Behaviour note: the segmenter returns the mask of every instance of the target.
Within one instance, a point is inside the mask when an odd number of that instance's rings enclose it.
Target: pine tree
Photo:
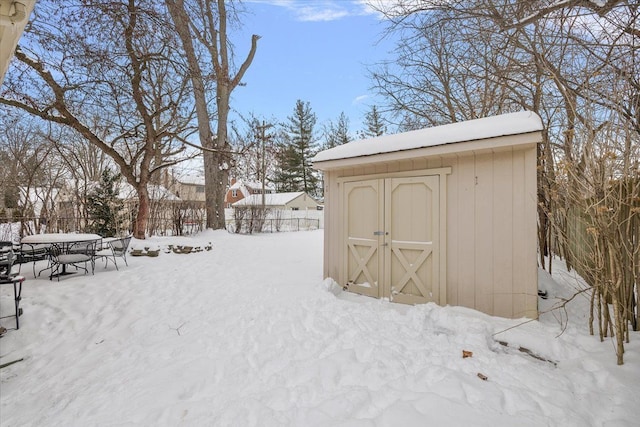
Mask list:
[[[373,105],[370,111],[366,113],[365,118],[365,129],[360,132],[360,137],[363,139],[377,137],[382,135],[386,133],[386,126],[383,119],[375,105]]]
[[[310,159],[315,155],[317,142],[315,136],[314,129],[317,119],[315,113],[311,111],[310,103],[297,100],[293,115],[288,117],[288,122],[283,125],[284,135],[277,158],[278,166],[274,179],[278,191],[304,191],[311,195],[317,195],[319,179],[315,171],[311,168]]]
[[[351,141],[351,138],[349,134],[349,120],[343,112],[339,116],[337,123],[330,121],[325,131],[325,148],[332,148],[336,146],[344,144]]]
[[[88,196],[87,201],[87,210],[92,222],[90,228],[92,232],[104,236],[115,236],[120,226],[121,221],[119,217],[119,213],[123,206],[123,202],[119,199],[115,184],[120,180],[120,174],[115,174],[109,169],[105,169],[102,173],[101,178],[98,184]]]

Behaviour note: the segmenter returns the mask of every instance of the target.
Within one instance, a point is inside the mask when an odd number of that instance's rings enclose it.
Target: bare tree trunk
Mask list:
[[[150,208],[150,202],[148,190],[145,184],[144,186],[138,186],[137,191],[139,200],[138,209],[133,231],[134,237],[137,239],[145,239],[145,233],[149,218]]]
[[[198,121],[200,142],[203,149],[206,208],[206,228],[219,229],[225,228],[225,212],[224,200],[229,173],[230,161],[230,145],[227,140],[227,130],[230,94],[239,85],[256,52],[258,36],[253,34],[250,52],[234,77],[230,75],[229,60],[229,45],[227,37],[227,16],[225,0],[217,0],[217,5],[213,6],[214,0],[206,0],[199,2],[198,6],[204,18],[203,28],[199,29],[202,34],[192,34],[190,29],[193,25],[193,21],[185,9],[184,0],[165,0],[182,43],[189,68]],[[207,97],[203,73],[195,53],[194,37],[208,50],[215,74],[217,115],[217,133],[213,136],[209,118],[207,103]],[[213,12],[218,14],[217,20]]]

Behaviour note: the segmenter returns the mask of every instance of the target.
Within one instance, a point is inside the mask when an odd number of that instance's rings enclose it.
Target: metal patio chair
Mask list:
[[[15,261],[15,254],[13,250],[13,243],[8,241],[0,241],[0,275],[7,276],[11,274],[11,270],[13,265]]]
[[[56,276],[59,282],[60,276],[68,275],[73,273],[67,271],[67,266],[72,266],[78,269],[83,269],[86,275],[88,273],[87,262],[91,265],[92,274],[94,274],[95,267],[96,241],[69,242],[67,245],[52,244],[50,249],[51,261],[51,269],[50,280]],[[83,268],[80,264],[84,264]]]
[[[20,246],[19,258],[20,268],[20,273],[22,264],[32,263],[34,277],[36,277],[36,263],[39,261],[45,260],[49,261],[50,245],[48,244],[36,244],[22,243]]]
[[[14,298],[16,329],[19,329],[19,317],[22,313],[22,310],[19,306],[21,300],[22,284],[24,282],[25,278],[16,274],[12,273],[12,268],[16,258],[16,256],[13,250],[13,244],[10,242],[0,242],[0,285],[7,284],[13,284]],[[2,319],[13,316],[1,316],[0,319]]]
[[[105,267],[106,269],[109,261],[113,262],[117,270],[119,270],[116,259],[116,257],[122,258],[127,266],[128,266],[126,258],[127,250],[130,242],[133,236],[127,236],[119,239],[111,240],[107,242],[107,246],[100,250],[96,252],[96,258],[101,257],[105,258]]]

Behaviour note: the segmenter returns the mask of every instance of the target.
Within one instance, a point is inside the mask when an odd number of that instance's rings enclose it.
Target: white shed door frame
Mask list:
[[[342,283],[347,285],[350,291],[378,298],[387,298],[392,301],[411,304],[423,303],[432,301],[441,304],[446,304],[446,175],[451,173],[451,167],[432,170],[407,172],[390,175],[374,175],[340,178],[343,221],[342,229],[344,258]]]

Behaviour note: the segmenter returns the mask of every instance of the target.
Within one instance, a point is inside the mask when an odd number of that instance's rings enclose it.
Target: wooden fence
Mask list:
[[[640,327],[639,296],[640,274],[640,198],[634,193],[627,193],[625,186],[619,186],[623,190],[607,200],[587,200],[580,206],[574,206],[567,210],[564,220],[561,251],[568,263],[572,267],[593,287],[604,280],[609,281],[620,277],[619,299],[624,305],[627,312],[625,316],[632,324],[634,331]],[[610,271],[615,268],[615,272]]]

